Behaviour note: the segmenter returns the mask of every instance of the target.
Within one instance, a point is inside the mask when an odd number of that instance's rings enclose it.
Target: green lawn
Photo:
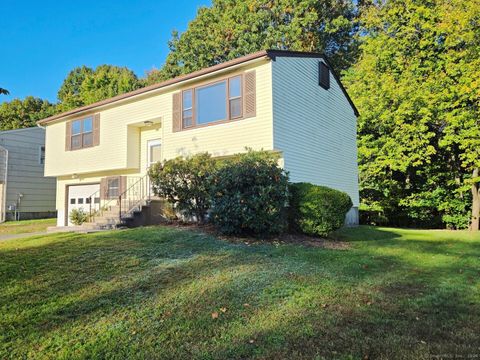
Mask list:
[[[16,234],[37,232],[46,231],[47,227],[55,226],[56,222],[56,218],[52,218],[48,219],[30,220],[13,221],[9,221],[0,224],[0,235],[7,235]]]
[[[425,359],[467,356],[474,358],[480,356],[480,236],[464,232],[426,231],[363,227],[341,231],[336,237],[347,240],[349,245],[340,249],[279,244],[233,244],[191,231],[157,227],[91,234],[59,234],[0,242],[0,359],[35,358],[48,359],[95,358],[138,359],[346,359]]]

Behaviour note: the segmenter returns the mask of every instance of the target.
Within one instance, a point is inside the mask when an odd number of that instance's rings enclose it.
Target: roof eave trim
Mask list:
[[[339,78],[333,68],[330,62],[326,56],[320,53],[312,52],[306,52],[282,50],[262,50],[257,52],[203,69],[155,84],[91,104],[81,107],[37,121],[37,125],[42,126],[55,121],[74,115],[79,115],[110,104],[128,99],[137,96],[143,95],[160,89],[203,76],[251,61],[265,57],[275,61],[277,57],[296,57],[319,58],[323,59],[329,67],[335,79],[351,106],[357,118],[360,115],[357,109]]]
[[[186,81],[190,80],[232,67],[236,66],[255,60],[267,57],[269,58],[267,51],[264,50],[235,59],[219,64],[184,75],[179,76],[168,80],[139,89],[107,99],[81,107],[37,121],[37,125],[43,125],[74,115],[80,114],[107,105],[141,95]]]

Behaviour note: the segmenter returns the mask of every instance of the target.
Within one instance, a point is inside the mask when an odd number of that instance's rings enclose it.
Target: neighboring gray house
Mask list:
[[[0,131],[0,222],[7,220],[22,220],[55,216],[56,179],[44,177],[45,147],[45,130],[38,127],[12,130]]]

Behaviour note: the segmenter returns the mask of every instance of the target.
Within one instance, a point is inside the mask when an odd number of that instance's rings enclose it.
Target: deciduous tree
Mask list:
[[[94,69],[84,66],[73,69],[67,76],[58,92],[59,108],[63,111],[86,105],[130,91],[134,90],[141,87],[141,82],[133,72],[125,67],[119,67],[111,65],[102,65]]]
[[[213,0],[212,7],[200,7],[195,19],[189,23],[187,30],[180,35],[175,31],[169,44],[170,52],[162,69],[150,72],[147,81],[151,83],[187,73],[264,49],[283,49],[322,52],[329,56],[338,70],[346,69],[356,56],[356,47],[353,37],[355,11],[352,1],[347,0]]]
[[[479,58],[479,0],[389,0],[366,7],[362,13],[361,48],[362,54],[358,62],[347,72],[346,81],[349,90],[360,110],[359,127],[359,154],[363,207],[381,213],[385,222],[393,223],[403,220],[403,225],[422,224],[429,226],[439,221],[454,227],[464,227],[468,222],[468,208],[472,198],[465,186],[477,186],[478,180],[472,179],[473,171],[480,165],[479,106],[480,69]]]
[[[437,85],[437,90],[433,95],[435,103],[439,105],[443,130],[443,136],[439,144],[450,154],[455,154],[460,162],[461,171],[466,171],[466,178],[465,185],[470,187],[472,195],[472,205],[471,212],[472,216],[471,225],[472,230],[480,230],[480,177],[479,173],[480,165],[480,10],[480,0],[444,0],[441,7],[439,28],[444,45],[441,56],[443,69],[436,78],[431,81]]]
[[[54,105],[45,100],[29,96],[22,100],[16,99],[9,102],[5,102],[0,105],[0,130],[8,130],[35,126],[38,120],[45,118],[54,114],[56,110]]]

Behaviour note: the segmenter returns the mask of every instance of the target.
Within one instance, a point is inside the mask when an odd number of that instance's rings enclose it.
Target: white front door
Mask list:
[[[147,143],[147,168],[148,168],[152,165],[160,161],[161,161],[161,141],[159,140],[149,140]]]
[[[68,226],[72,226],[69,216],[73,209],[83,209],[86,213],[90,213],[90,209],[94,210],[98,210],[100,205],[100,184],[91,184],[87,185],[72,185],[68,187],[68,210],[67,214],[68,222]],[[94,196],[90,198],[93,194]]]

